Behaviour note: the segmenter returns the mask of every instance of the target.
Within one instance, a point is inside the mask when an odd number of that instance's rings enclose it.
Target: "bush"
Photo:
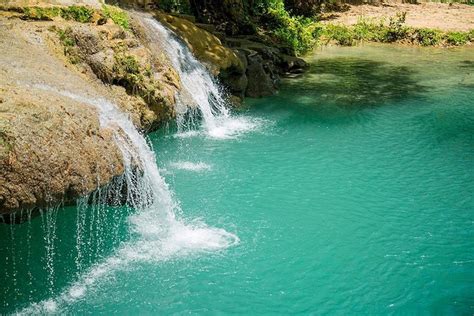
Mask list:
[[[463,45],[472,40],[470,37],[470,33],[458,32],[449,32],[445,35],[446,41],[449,45],[458,46]],[[473,34],[474,35],[474,31],[471,31]]]
[[[381,40],[384,42],[393,42],[398,41],[407,37],[408,32],[408,28],[404,25],[406,18],[406,12],[400,12],[402,13],[397,13],[395,17],[390,18],[388,27],[381,36]]]
[[[442,39],[442,34],[439,30],[429,29],[418,29],[414,31],[416,36],[417,41],[423,46],[432,46],[440,44]]]
[[[357,40],[382,41],[385,33],[384,30],[386,28],[382,19],[378,24],[377,24],[369,20],[363,18],[359,18],[357,23],[353,27],[354,38]]]
[[[262,18],[263,21],[267,24],[271,34],[290,49],[291,53],[297,55],[307,51],[313,47],[320,31],[320,29],[314,20],[300,16],[292,16],[285,8],[285,6],[282,0],[270,0],[265,2],[262,1],[261,4],[266,5]]]
[[[345,26],[343,25],[338,25],[330,24],[326,26],[323,34],[326,36],[328,40],[333,40],[338,44],[344,46],[350,46],[354,45],[356,38],[353,29]]]

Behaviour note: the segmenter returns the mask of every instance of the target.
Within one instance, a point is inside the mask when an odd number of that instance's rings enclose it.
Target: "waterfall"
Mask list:
[[[179,205],[159,172],[155,155],[143,135],[139,133],[127,115],[109,100],[88,94],[61,89],[42,84],[34,84],[31,88],[49,91],[95,108],[98,112],[101,128],[109,128],[113,131],[114,139],[122,154],[125,170],[124,175],[104,192],[100,190],[87,197],[78,200],[76,221],[76,258],[77,280],[58,293],[52,291],[55,284],[55,268],[54,264],[56,239],[54,230],[50,226],[56,223],[56,213],[45,216],[48,280],[51,298],[38,303],[34,303],[19,312],[27,314],[62,312],[64,308],[85,296],[88,291],[107,276],[138,261],[159,261],[193,253],[221,250],[240,242],[237,236],[222,229],[210,227],[199,221],[186,221],[175,214],[181,214]],[[178,136],[183,137],[198,135],[219,139],[233,138],[246,131],[252,130],[259,126],[261,122],[240,116],[231,116],[222,92],[208,71],[192,54],[188,47],[172,33],[149,15],[134,13],[145,28],[151,48],[162,51],[178,74],[183,88],[177,97],[178,127]],[[113,254],[104,257],[101,251],[105,237],[103,225],[108,211],[105,202],[110,195],[121,196],[125,189],[126,204],[132,211],[127,220],[130,225],[129,240],[117,245]],[[202,162],[194,164],[187,162],[180,162],[174,167],[194,171],[209,170],[210,166]],[[90,257],[85,255],[93,247],[96,253]],[[119,229],[117,224],[112,230],[112,235],[117,234]],[[112,213],[114,218],[123,214]],[[90,200],[94,202],[92,206],[87,205]],[[94,258],[101,258],[96,264]]]
[[[125,172],[122,178],[127,189],[126,203],[134,209],[134,213],[129,217],[133,238],[119,247],[112,256],[106,258],[81,274],[76,281],[56,297],[39,303],[35,303],[20,312],[26,314],[57,312],[63,307],[83,297],[89,288],[94,286],[103,277],[136,261],[159,261],[190,253],[213,251],[226,248],[239,242],[238,237],[222,229],[209,227],[203,223],[194,221],[190,224],[175,216],[180,210],[167,185],[159,172],[154,153],[144,138],[135,127],[126,114],[122,113],[116,105],[105,99],[99,98],[94,98],[58,89],[45,85],[35,85],[34,88],[50,91],[96,108],[99,114],[101,128],[111,128],[114,132],[115,141],[122,153],[125,167]],[[50,218],[54,219],[56,215],[52,213],[44,219],[47,233],[48,269],[52,273],[48,279],[50,286],[54,285],[54,268],[53,264],[54,248],[54,231],[50,231],[51,227],[47,227],[56,225]],[[83,234],[84,216],[82,211],[86,203],[79,201],[78,208],[78,251],[77,266],[82,265],[81,251]],[[122,186],[115,188],[117,195],[122,190]],[[98,210],[96,216],[100,217],[101,205]],[[102,223],[98,220],[95,229]],[[104,202],[99,198],[98,203]],[[140,170],[138,175],[136,168]]]
[[[177,96],[178,127],[179,135],[185,136],[190,135],[195,135],[195,119],[197,115],[193,112],[197,109],[202,121],[202,127],[206,136],[223,139],[236,137],[246,131],[255,129],[259,124],[259,122],[242,117],[231,116],[228,109],[228,103],[221,88],[203,64],[196,59],[187,45],[172,32],[151,16],[143,13],[135,13],[134,15],[144,28],[150,47],[155,51],[162,51],[178,74],[182,85],[182,90]]]

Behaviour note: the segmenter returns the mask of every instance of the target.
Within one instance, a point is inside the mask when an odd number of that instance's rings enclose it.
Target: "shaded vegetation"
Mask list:
[[[67,7],[61,8],[61,17],[67,20],[72,20],[83,23],[87,23],[92,21],[92,18],[95,11],[94,9],[83,6],[71,6]]]
[[[55,29],[59,37],[59,39],[64,48],[64,53],[69,59],[71,63],[75,64],[80,62],[80,58],[77,53],[76,49],[75,51],[75,46],[77,45],[76,41],[72,33],[72,29],[68,27],[69,28],[63,29],[57,29],[55,28],[51,30],[54,31]]]

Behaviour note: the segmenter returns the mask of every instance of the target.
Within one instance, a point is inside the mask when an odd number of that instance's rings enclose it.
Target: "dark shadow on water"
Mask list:
[[[293,97],[295,102],[299,102],[299,96],[305,96],[303,103],[307,105],[309,100],[315,106],[325,103],[348,109],[381,106],[389,102],[420,96],[427,91],[427,87],[419,84],[415,79],[416,71],[406,66],[395,66],[391,64],[366,59],[342,57],[344,58],[332,58],[319,60],[314,63],[307,74],[298,80],[289,81],[284,91]]]
[[[464,60],[460,62],[460,67],[463,68],[473,69],[474,71],[474,61],[470,60]]]

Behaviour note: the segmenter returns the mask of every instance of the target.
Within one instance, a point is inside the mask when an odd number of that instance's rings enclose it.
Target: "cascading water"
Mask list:
[[[182,85],[182,90],[178,98],[178,127],[180,134],[184,136],[191,135],[197,131],[189,129],[195,128],[194,119],[196,115],[188,115],[190,111],[197,108],[202,119],[202,126],[205,132],[209,137],[216,138],[231,138],[240,134],[245,131],[252,130],[258,126],[259,122],[255,121],[251,121],[243,117],[232,117],[229,112],[227,103],[220,87],[215,81],[204,65],[196,59],[186,44],[181,41],[173,32],[169,30],[148,14],[138,13],[134,13],[135,18],[141,22],[148,38],[150,45],[154,50],[163,51],[173,67],[177,72],[180,78]]]
[[[209,227],[202,223],[187,224],[175,216],[179,207],[159,172],[154,154],[144,138],[137,130],[127,116],[108,100],[97,98],[92,98],[44,85],[35,85],[34,88],[51,91],[63,96],[94,107],[98,110],[101,127],[113,129],[115,141],[122,153],[125,170],[122,184],[115,188],[115,195],[119,195],[124,184],[127,190],[126,202],[136,212],[129,217],[133,238],[122,246],[112,255],[80,275],[77,281],[56,297],[30,306],[21,312],[25,313],[54,312],[63,305],[67,305],[84,296],[88,288],[93,286],[100,278],[126,265],[132,261],[146,261],[165,260],[173,256],[202,251],[212,251],[226,248],[239,242],[238,237],[221,229]],[[214,110],[204,96],[209,95],[220,96],[215,85],[209,86],[210,77],[203,81],[195,80],[203,85],[198,90],[204,90],[196,101],[205,103],[202,110],[207,130],[211,131],[217,127]],[[85,218],[83,211],[87,203],[81,200],[78,204],[77,227],[77,255],[76,262],[79,271],[83,263],[82,253]],[[48,219],[53,215],[46,217],[48,257],[48,269],[51,273],[48,280],[52,288],[54,284],[54,268],[53,264],[54,250],[54,231],[49,230],[56,224]],[[97,218],[90,221],[90,233],[99,234],[88,239],[97,241],[96,249],[100,248],[100,227],[101,206],[104,202],[99,190],[92,215]],[[218,110],[221,115],[228,117],[227,111],[222,103]],[[189,61],[190,52],[180,49],[187,57],[180,63],[184,64]],[[192,73],[182,72],[187,79]],[[208,93],[203,89],[216,89]]]
[[[176,216],[180,210],[158,169],[154,153],[145,139],[137,130],[126,114],[122,113],[114,103],[89,93],[74,92],[38,83],[28,85],[33,89],[46,90],[96,108],[102,128],[111,128],[114,132],[114,139],[122,154],[125,168],[124,175],[107,188],[98,190],[90,196],[79,199],[77,203],[74,262],[77,275],[76,281],[68,285],[58,294],[58,268],[55,248],[60,241],[56,235],[57,207],[42,214],[44,241],[46,249],[45,262],[49,299],[31,305],[20,312],[28,314],[63,311],[65,307],[85,296],[87,292],[108,275],[137,261],[159,261],[187,254],[224,249],[239,242],[238,237],[221,229],[209,227],[200,221],[186,222]],[[173,34],[150,16],[136,13],[137,19],[142,22],[152,49],[163,51],[179,75],[183,89],[177,97],[178,127],[178,136],[203,135],[219,139],[232,138],[259,126],[260,122],[240,116],[231,116],[220,88],[203,65],[195,59],[188,47]],[[196,171],[211,169],[204,163],[179,162],[174,168]],[[126,200],[125,212],[106,206],[112,196],[121,201]],[[118,235],[125,217],[129,227],[126,239],[109,240]],[[116,223],[104,228],[109,215]],[[105,240],[111,248],[112,254],[104,248]],[[10,261],[14,262],[16,257],[13,252]],[[28,261],[30,256],[30,246],[28,246]],[[34,282],[30,272],[30,283]],[[196,121],[203,122],[197,127]]]

